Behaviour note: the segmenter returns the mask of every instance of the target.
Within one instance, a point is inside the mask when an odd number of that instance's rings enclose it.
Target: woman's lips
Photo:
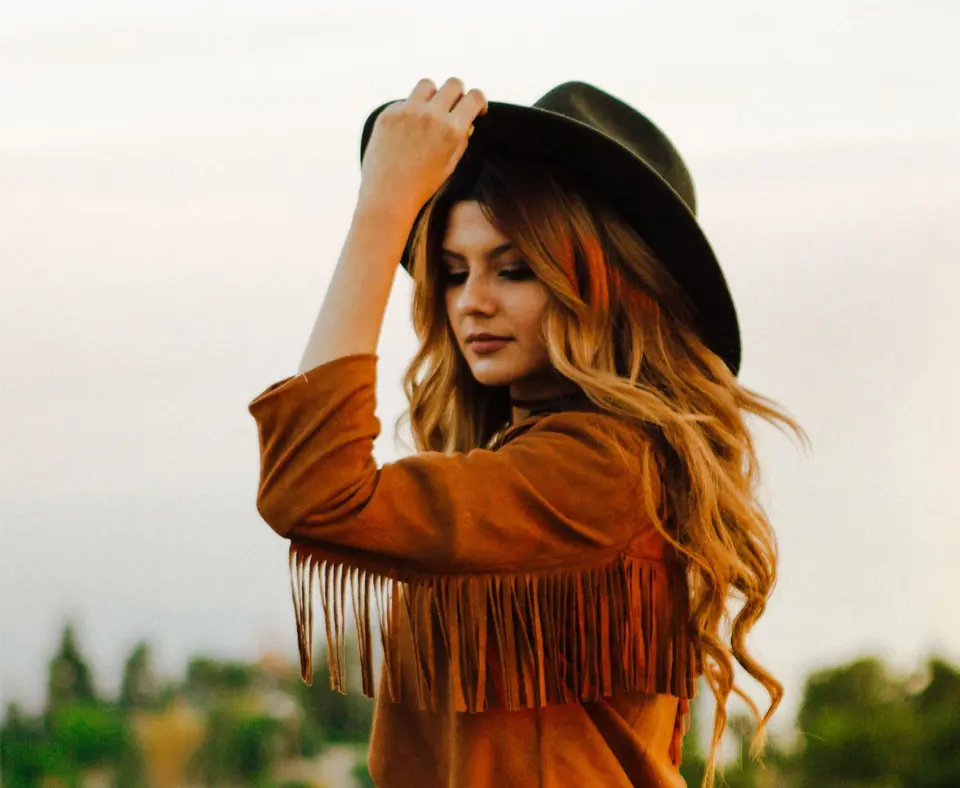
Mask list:
[[[498,351],[507,345],[512,340],[508,339],[487,339],[483,340],[475,340],[469,343],[470,348],[479,355],[487,355]]]

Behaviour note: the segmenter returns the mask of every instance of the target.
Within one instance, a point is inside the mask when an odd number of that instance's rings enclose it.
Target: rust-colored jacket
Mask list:
[[[336,359],[271,385],[248,405],[258,425],[261,461],[257,510],[275,531],[288,539],[303,680],[312,681],[313,597],[319,595],[330,658],[332,687],[345,693],[344,649],[347,608],[356,624],[364,695],[377,698],[368,761],[373,781],[380,787],[629,786],[680,786],[680,748],[698,668],[695,650],[687,634],[688,601],[684,567],[647,515],[659,503],[655,475],[641,465],[637,432],[609,414],[581,410],[540,413],[510,427],[496,447],[455,454],[425,451],[378,468],[371,451],[381,425],[375,414],[376,354],[356,354]],[[384,654],[378,692],[374,693],[372,629],[377,623]]]

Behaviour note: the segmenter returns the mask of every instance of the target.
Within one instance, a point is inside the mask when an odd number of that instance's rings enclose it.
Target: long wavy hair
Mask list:
[[[726,703],[732,692],[742,697],[758,721],[749,752],[757,758],[763,750],[766,726],[781,701],[784,687],[749,653],[744,640],[765,609],[776,580],[778,555],[775,533],[756,495],[758,461],[746,418],[748,413],[807,438],[798,424],[771,401],[743,387],[725,363],[700,340],[685,296],[642,238],[607,204],[602,194],[535,159],[486,151],[481,159],[465,156],[453,175],[422,211],[411,239],[414,326],[421,345],[403,377],[410,408],[396,424],[409,420],[417,450],[460,452],[491,445],[511,422],[509,387],[485,387],[475,381],[455,339],[446,312],[440,250],[451,206],[461,200],[477,200],[489,221],[508,237],[552,295],[543,315],[542,338],[555,371],[576,384],[600,409],[632,422],[648,437],[643,467],[656,467],[665,496],[664,517],[652,511],[657,529],[686,559],[691,608],[691,627],[705,679],[718,701],[703,787],[713,787],[720,743],[727,723]],[[770,704],[764,714],[734,681],[734,660],[769,693]],[[743,602],[732,621],[727,606],[732,599]]]

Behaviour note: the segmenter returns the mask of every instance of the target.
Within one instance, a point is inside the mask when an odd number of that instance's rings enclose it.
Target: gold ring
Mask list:
[[[471,126],[468,132],[468,138],[473,134],[474,130],[474,125],[471,125]]]

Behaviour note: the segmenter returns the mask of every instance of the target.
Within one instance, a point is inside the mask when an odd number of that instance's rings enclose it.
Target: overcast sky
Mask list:
[[[934,650],[960,660],[960,588],[958,294],[960,290],[960,115],[956,98],[960,5],[948,2],[639,2],[333,3],[301,2],[88,2],[5,3],[0,20],[0,536],[0,676],[3,697],[39,706],[46,664],[66,615],[75,616],[102,691],[115,692],[125,653],[142,637],[155,643],[163,672],[176,675],[196,652],[247,659],[268,650],[296,651],[284,542],[261,521],[255,507],[259,445],[247,404],[273,381],[294,374],[346,231],[359,181],[359,133],[367,113],[386,100],[405,96],[420,77],[459,76],[494,100],[529,104],[563,80],[586,80],[632,103],[666,130],[688,162],[697,185],[701,220],[727,273],[741,317],[744,344],[743,383],[782,402],[806,427],[814,445],[809,455],[769,428],[759,432],[765,477],[763,493],[783,551],[779,586],[752,640],[758,656],[787,683],[786,709],[794,709],[806,671],[871,651],[909,670]],[[394,459],[393,422],[404,406],[399,376],[415,351],[407,279],[399,273],[380,344],[378,459]]]

